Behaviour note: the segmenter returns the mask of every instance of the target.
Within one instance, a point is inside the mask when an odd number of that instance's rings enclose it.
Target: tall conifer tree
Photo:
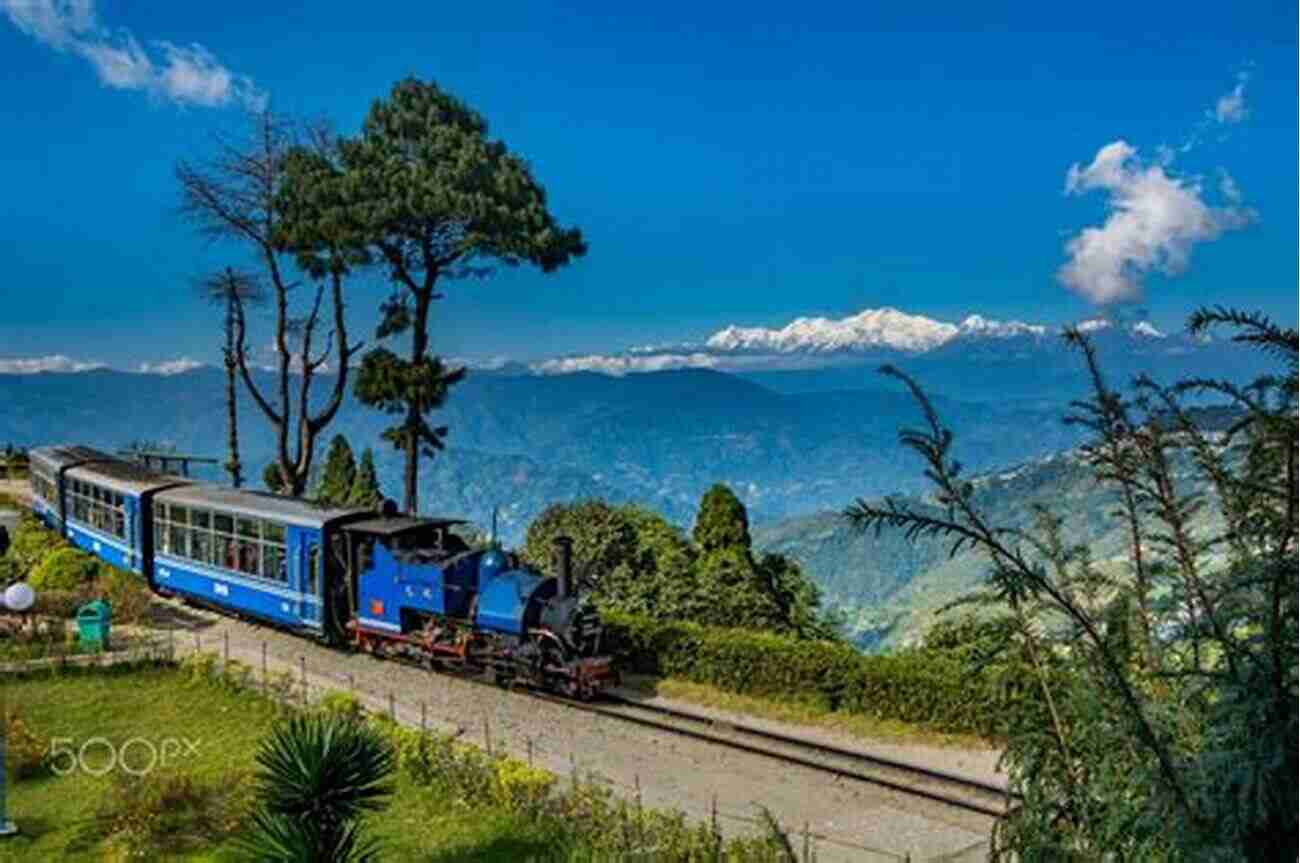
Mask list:
[[[411,78],[396,83],[388,97],[374,102],[357,139],[340,139],[332,187],[320,190],[320,198],[330,207],[332,235],[358,245],[385,266],[394,291],[382,305],[378,339],[410,332],[410,350],[405,358],[381,346],[365,355],[354,389],[360,402],[402,418],[384,432],[384,438],[405,454],[404,495],[406,512],[418,510],[418,460],[442,448],[447,428],[430,425],[427,415],[444,402],[450,388],[464,377],[464,369],[449,369],[430,349],[430,312],[444,281],[489,275],[492,264],[533,264],[548,274],[586,252],[586,245],[578,228],[562,228],[548,209],[546,193],[524,161],[488,135],[488,125],[480,115],[435,84]]]
[[[326,461],[314,496],[319,502],[338,505],[345,503],[348,499],[357,474],[357,467],[351,447],[343,435],[337,434],[332,440],[326,456]]]
[[[375,508],[384,498],[377,476],[372,448],[366,448],[363,452],[346,502],[351,506]]]

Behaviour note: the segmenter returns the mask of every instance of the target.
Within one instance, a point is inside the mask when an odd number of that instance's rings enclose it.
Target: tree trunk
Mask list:
[[[235,336],[234,317],[234,296],[228,299],[225,331],[226,339],[225,361],[227,377],[227,390],[226,395],[228,415],[228,425],[230,458],[227,467],[233,487],[240,488],[242,484],[242,467],[239,456],[237,420],[236,358],[234,340]]]
[[[407,416],[405,483],[405,511],[414,518],[418,513],[418,462],[420,445],[419,432],[423,414],[423,407],[417,395],[412,394]],[[415,293],[415,315],[412,345],[412,364],[417,369],[427,353],[427,322],[433,295],[433,279],[427,279],[425,289]]]

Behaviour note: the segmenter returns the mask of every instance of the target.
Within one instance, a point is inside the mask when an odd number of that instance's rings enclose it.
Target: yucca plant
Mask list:
[[[259,767],[256,777],[258,805],[251,818],[251,827],[238,844],[245,858],[263,863],[357,863],[377,859],[377,844],[361,835],[361,817],[383,809],[393,790],[388,781],[396,768],[395,752],[377,731],[348,716],[323,714],[294,716],[276,726],[263,742],[255,758]]]

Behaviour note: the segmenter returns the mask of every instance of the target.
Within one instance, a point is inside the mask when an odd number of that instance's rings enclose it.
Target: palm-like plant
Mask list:
[[[256,778],[259,806],[240,845],[247,859],[279,863],[360,863],[376,859],[378,846],[360,835],[360,817],[383,808],[393,789],[388,783],[396,764],[394,751],[377,732],[352,718],[333,715],[295,716],[277,726],[263,742],[255,759],[260,767]]]

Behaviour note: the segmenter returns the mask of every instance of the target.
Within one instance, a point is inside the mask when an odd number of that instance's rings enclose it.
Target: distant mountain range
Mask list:
[[[680,523],[689,524],[702,492],[715,481],[731,484],[759,522],[841,505],[854,497],[917,487],[915,471],[900,462],[896,430],[921,418],[910,396],[897,387],[782,393],[739,376],[706,370],[680,370],[615,377],[591,373],[551,376],[474,372],[455,391],[437,420],[450,426],[449,449],[423,467],[421,500],[424,509],[462,515],[488,526],[495,505],[506,540],[518,540],[529,521],[549,503],[591,496],[640,501]],[[162,442],[185,452],[224,458],[223,373],[207,367],[170,375],[98,371],[0,376],[0,441],[29,445],[71,440],[113,449],[135,440]],[[1076,434],[1059,422],[1059,409],[1010,403],[989,407],[937,396],[936,404],[961,435],[961,456],[974,467],[990,467],[1069,446]],[[390,419],[349,400],[320,446],[334,433],[344,433],[356,448],[374,445],[383,487],[394,496],[400,487],[401,456],[378,441]],[[256,483],[273,450],[270,430],[245,393],[241,401],[241,430],[247,474]],[[325,392],[331,381],[323,377],[317,390]],[[269,390],[270,375],[259,378]]]
[[[534,363],[527,368],[537,374],[558,374],[590,370],[614,375],[679,368],[707,368],[753,374],[777,371],[819,371],[884,362],[928,368],[977,359],[1005,363],[1018,361],[1039,365],[1045,362],[1059,367],[1078,366],[1064,356],[1063,327],[1017,321],[996,321],[974,313],[956,324],[885,308],[871,309],[844,318],[800,317],[779,328],[727,326],[700,342],[639,347],[619,353],[560,357]],[[1095,318],[1075,323],[1109,353],[1141,358],[1140,366],[1163,365],[1182,367],[1219,352],[1220,344],[1181,333],[1165,334],[1147,321]]]

